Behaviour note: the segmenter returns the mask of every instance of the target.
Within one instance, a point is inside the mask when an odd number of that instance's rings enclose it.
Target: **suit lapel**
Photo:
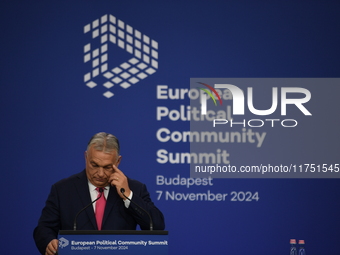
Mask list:
[[[119,203],[121,200],[121,199],[117,193],[116,188],[113,186],[111,186],[110,189],[106,204],[105,211],[104,210],[103,226],[105,226],[105,222],[106,222],[110,213],[114,208],[115,207],[119,207]]]
[[[89,191],[88,181],[85,170],[79,174],[77,180],[75,184],[77,189],[79,198],[82,203],[83,207],[83,208],[89,204],[91,203],[91,197]],[[90,206],[85,210],[86,211],[81,213],[86,213],[93,226],[93,229],[97,229],[97,226],[94,213],[93,206]]]

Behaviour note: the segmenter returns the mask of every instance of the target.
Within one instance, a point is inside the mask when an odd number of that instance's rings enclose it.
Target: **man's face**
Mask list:
[[[96,187],[104,187],[109,185],[109,179],[110,175],[114,172],[113,168],[113,164],[118,167],[122,156],[118,156],[116,151],[112,151],[111,153],[107,153],[100,151],[95,150],[92,145],[89,150],[89,151],[85,152],[86,166],[86,172],[88,180]]]

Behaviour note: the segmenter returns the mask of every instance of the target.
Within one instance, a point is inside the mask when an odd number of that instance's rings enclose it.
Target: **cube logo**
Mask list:
[[[89,68],[88,72],[84,74],[84,82],[86,86],[92,89],[101,86],[105,87],[103,97],[110,98],[114,96],[113,90],[118,87],[127,89],[156,72],[158,68],[158,43],[154,40],[112,15],[107,14],[99,18],[84,26],[84,34],[89,37],[90,42],[84,45],[84,62]],[[126,60],[115,65],[111,64],[117,60],[110,50],[110,47],[115,47],[126,52],[128,56]]]
[[[60,248],[64,248],[68,246],[69,245],[69,241],[63,237],[62,236],[59,240],[59,246]]]

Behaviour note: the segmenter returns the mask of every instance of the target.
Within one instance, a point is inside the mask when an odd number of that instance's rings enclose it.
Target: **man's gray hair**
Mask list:
[[[95,150],[100,151],[102,151],[106,153],[110,153],[115,150],[117,151],[117,155],[119,155],[120,151],[119,140],[113,135],[105,132],[101,132],[96,134],[90,139],[90,140],[87,147],[87,151],[89,151],[90,147],[93,145]]]

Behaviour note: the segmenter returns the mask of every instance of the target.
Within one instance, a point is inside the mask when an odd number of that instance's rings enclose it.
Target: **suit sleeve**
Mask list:
[[[34,230],[33,236],[37,247],[41,254],[45,254],[46,247],[50,241],[57,238],[60,227],[60,219],[59,221],[60,214],[59,210],[58,193],[54,184],[52,187],[44,208],[43,208],[41,216],[38,222],[38,226]]]
[[[165,223],[163,213],[155,206],[150,197],[150,195],[146,188],[145,184],[140,184],[138,188],[135,185],[130,187],[133,192],[132,201],[130,204],[129,208],[126,209],[130,215],[132,215],[142,230],[150,230],[150,220],[148,215],[142,210],[135,205],[135,203],[141,207],[149,213],[151,217],[153,222],[153,226],[154,230],[165,230]]]

